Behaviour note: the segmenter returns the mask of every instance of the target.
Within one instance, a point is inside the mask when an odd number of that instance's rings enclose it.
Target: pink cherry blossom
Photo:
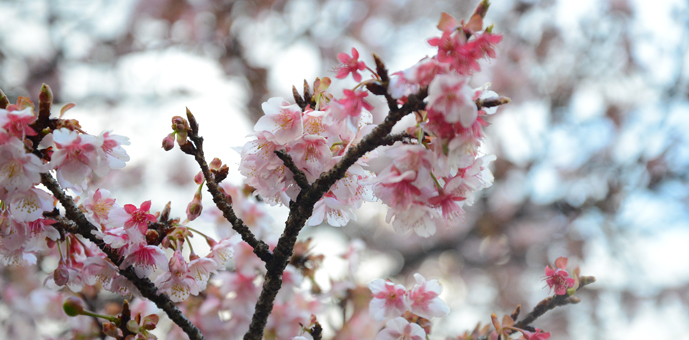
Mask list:
[[[369,94],[367,91],[343,89],[344,97],[329,106],[329,112],[324,121],[326,124],[335,125],[342,125],[347,128],[352,132],[356,133],[358,131],[361,119],[362,109],[372,110],[373,106],[364,99]]]
[[[156,278],[155,283],[159,291],[167,294],[173,302],[180,302],[186,300],[190,294],[195,295],[199,294],[197,282],[190,272],[187,263],[179,250],[176,250],[170,259],[169,264],[169,271],[165,272]]]
[[[138,277],[147,277],[157,268],[167,270],[168,260],[163,250],[159,246],[145,245],[139,245],[138,247],[129,249],[129,255],[127,255],[120,265],[120,268],[125,269],[132,265]]]
[[[108,190],[102,189],[97,189],[95,193],[89,194],[82,204],[82,205],[90,214],[93,219],[98,223],[105,223],[109,220],[109,216],[113,209],[122,209],[115,203],[115,199],[110,197],[112,195]]]
[[[568,260],[566,257],[559,257],[555,262],[555,267],[554,269],[549,266],[546,266],[545,271],[545,279],[547,284],[551,290],[554,290],[556,295],[564,295],[567,293],[567,289],[573,287],[575,283],[574,278],[569,278],[569,274],[567,273],[566,268]]]
[[[66,128],[62,128],[53,132],[53,140],[56,146],[56,150],[53,154],[51,160],[52,166],[58,170],[58,179],[63,179],[70,183],[68,186],[79,186],[91,173],[91,171],[99,169],[99,163],[98,150],[100,150],[102,142],[95,137],[90,135],[77,133]]]
[[[208,242],[211,247],[209,255],[207,257],[215,261],[218,267],[224,268],[225,262],[232,258],[234,253],[234,247],[241,241],[241,237],[238,235],[236,235],[228,238],[224,238],[217,242],[211,239],[210,238]]]
[[[314,206],[313,213],[307,222],[307,225],[312,226],[319,225],[325,221],[332,226],[339,227],[344,226],[351,220],[358,220],[354,211],[355,207],[345,202],[339,200],[330,192],[324,195]]]
[[[537,328],[535,333],[530,332],[526,330],[520,330],[520,331],[524,336],[527,340],[545,340],[549,339],[551,335],[550,332],[541,333],[542,331],[541,329]]]
[[[397,317],[397,318],[390,320],[386,323],[385,328],[379,332],[375,339],[376,340],[426,340],[426,332],[417,323],[411,323],[402,317]]]
[[[102,256],[95,256],[89,257],[83,262],[82,275],[86,283],[86,284],[93,285],[98,281],[105,289],[110,290],[113,279],[117,277],[119,273],[117,267],[108,260],[104,258],[105,254],[101,252]]]
[[[148,229],[148,224],[156,221],[155,215],[149,213],[151,205],[151,200],[142,203],[139,209],[131,204],[126,204],[123,210],[117,210],[111,213],[110,218],[118,221],[122,221],[125,230],[131,243],[136,244],[145,243],[145,235]]]
[[[19,140],[15,138],[11,138],[8,142],[0,146],[0,186],[4,187],[8,192],[29,190],[35,183],[40,182],[40,172],[47,171],[40,159],[36,156],[25,151],[25,145]]]
[[[305,171],[305,174],[309,182],[313,182],[321,173],[324,169],[326,165],[332,158],[332,154],[325,138],[317,135],[305,135],[291,145],[290,154],[297,167]]]
[[[338,59],[342,64],[337,67],[338,72],[335,78],[341,79],[345,79],[351,72],[353,77],[356,82],[360,82],[362,80],[362,76],[357,72],[366,69],[366,66],[364,62],[358,60],[359,56],[358,51],[353,47],[351,51],[352,56],[351,57],[345,53],[338,53]]]
[[[395,284],[389,280],[377,279],[367,284],[372,294],[372,298],[369,304],[369,312],[372,318],[382,321],[390,317],[398,317],[403,315],[406,310],[404,299],[406,292],[405,287],[399,284]]]
[[[436,278],[427,282],[422,275],[416,273],[414,276],[416,283],[405,297],[405,302],[409,310],[413,313],[430,320],[433,317],[441,317],[446,315],[449,313],[449,309],[445,303],[438,297],[442,291],[442,287]]]
[[[463,127],[468,128],[473,124],[477,117],[477,109],[476,104],[472,101],[473,92],[472,88],[468,86],[468,78],[458,75],[448,74],[436,76],[429,86],[428,97],[429,110],[433,110],[442,113],[446,122],[451,123],[460,122]]]
[[[125,163],[131,159],[121,145],[130,145],[129,138],[124,136],[111,134],[111,131],[104,131],[97,138],[102,141],[101,149],[104,154],[103,158],[106,160],[102,163],[107,167],[106,171],[110,169],[120,169],[125,167]]]
[[[12,111],[4,109],[0,109],[0,125],[6,132],[9,136],[13,136],[22,139],[26,136],[35,136],[37,133],[29,125],[36,121],[37,117],[33,111],[33,107],[29,106],[19,110]]]
[[[205,290],[206,286],[211,275],[219,268],[217,263],[213,260],[209,258],[203,257],[199,257],[193,253],[192,256],[190,254],[189,272],[194,279],[195,280],[196,290],[200,291]]]
[[[48,211],[52,211],[54,208],[53,204],[54,198],[43,190],[32,188],[26,191],[14,193],[9,199],[10,211],[13,219],[24,222],[34,221],[42,217],[43,212]]]
[[[265,115],[259,119],[253,129],[258,132],[267,131],[272,133],[276,143],[281,144],[285,144],[295,140],[303,134],[303,121],[301,108],[295,104],[291,104],[284,99],[279,97],[274,97],[263,103],[262,108]]]

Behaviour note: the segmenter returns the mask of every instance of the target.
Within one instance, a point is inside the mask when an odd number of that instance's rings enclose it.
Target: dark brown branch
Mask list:
[[[276,150],[275,153],[277,157],[281,159],[286,167],[293,173],[295,180],[301,189],[304,190],[310,186],[308,182],[304,173],[298,168],[289,154],[283,150]]]
[[[42,182],[55,196],[65,209],[67,219],[61,219],[61,221],[66,227],[67,231],[78,234],[96,244],[108,257],[108,259],[118,267],[122,260],[120,256],[109,248],[105,243],[94,235],[91,231],[98,230],[96,226],[92,225],[84,215],[77,207],[71,198],[62,189],[57,182],[50,174],[41,173]],[[139,278],[131,267],[124,269],[119,269],[120,274],[128,279],[139,291],[141,295],[153,302],[160,308],[165,311],[172,321],[176,324],[193,340],[204,340],[203,336],[198,328],[192,324],[165,294],[158,294],[156,286],[147,278]]]
[[[483,108],[497,107],[498,106],[506,104],[511,102],[511,99],[507,97],[501,96],[499,97],[495,97],[483,99],[477,99],[475,102],[479,110]]]
[[[573,295],[558,295],[547,298],[538,303],[536,307],[520,321],[515,324],[514,327],[524,329],[529,329],[531,323],[532,323],[538,318],[543,315],[548,311],[560,306],[564,306],[568,304],[578,303],[580,300]],[[595,278],[591,276],[580,277],[580,283],[577,291],[589,284],[595,282]]]
[[[411,143],[411,139],[415,139],[416,138],[408,133],[404,132],[403,133],[395,134],[388,135],[381,139],[380,145],[383,146],[388,146],[393,144],[398,141],[401,141],[405,143]]]
[[[257,302],[249,330],[244,336],[244,340],[261,340],[269,316],[272,310],[274,300],[282,284],[282,274],[292,254],[298,235],[308,218],[312,215],[314,206],[330,188],[337,181],[345,176],[347,169],[368,152],[380,146],[385,137],[389,135],[394,125],[402,118],[408,114],[425,108],[424,100],[427,95],[426,89],[422,89],[418,94],[409,96],[408,101],[400,108],[393,99],[389,98],[388,103],[391,109],[384,122],[377,126],[356,145],[351,147],[343,158],[329,171],[323,174],[307,189],[301,191],[294,204],[290,206],[290,211],[285,228],[273,252],[273,259],[265,264],[267,271],[261,293]],[[378,70],[384,69],[382,62]],[[390,96],[386,94],[386,99]]]
[[[253,247],[255,254],[265,262],[268,263],[272,258],[269,247],[265,242],[258,240],[248,227],[244,223],[241,219],[237,217],[231,205],[227,200],[224,193],[221,192],[217,183],[205,159],[203,148],[203,137],[199,136],[195,131],[189,131],[189,139],[194,143],[195,149],[193,154],[206,180],[206,185],[212,196],[214,202],[219,210],[222,211],[223,215],[231,224],[234,230],[241,235],[243,240]],[[193,119],[197,132],[198,127]],[[189,111],[188,116],[193,117]]]

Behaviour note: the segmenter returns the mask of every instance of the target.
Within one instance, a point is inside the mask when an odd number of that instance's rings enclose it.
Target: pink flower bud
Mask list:
[[[174,133],[171,133],[165,137],[162,142],[162,148],[166,151],[173,149],[174,145]]]
[[[210,162],[209,166],[211,170],[218,170],[222,166],[222,162],[219,158],[215,158]]]
[[[133,333],[138,334],[140,330],[139,327],[139,326],[136,320],[129,320],[126,326],[129,331]]]
[[[199,185],[201,185],[205,179],[203,174],[201,171],[194,176],[194,182]]]
[[[159,316],[155,314],[153,314],[146,316],[143,320],[143,324],[142,328],[146,329],[147,330],[152,330],[156,328],[157,324],[159,321]]]
[[[203,207],[201,201],[201,193],[197,192],[194,196],[193,200],[188,204],[186,211],[187,215],[187,220],[192,221],[199,217],[203,209]]]
[[[56,270],[54,271],[53,276],[55,283],[59,286],[63,286],[68,282],[69,278],[69,272],[64,262],[60,261],[60,262]]]

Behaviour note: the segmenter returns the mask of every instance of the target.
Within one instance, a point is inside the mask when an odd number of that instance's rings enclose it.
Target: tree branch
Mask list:
[[[91,232],[98,228],[91,224],[81,211],[77,207],[71,198],[62,189],[54,178],[49,173],[41,173],[42,182],[55,196],[65,209],[67,219],[61,219],[61,223],[65,225],[67,231],[78,234],[96,244],[118,268],[122,260],[120,256],[109,248],[103,241],[99,239]],[[192,324],[165,294],[158,294],[156,286],[147,278],[139,278],[131,267],[124,269],[119,269],[120,274],[128,279],[139,291],[141,295],[153,302],[160,308],[165,311],[172,321],[176,324],[193,340],[204,340],[203,336],[198,328]]]
[[[558,295],[547,298],[538,303],[536,307],[520,321],[515,324],[514,327],[519,328],[526,329],[539,317],[543,315],[548,311],[560,306],[564,306],[570,304],[578,303],[579,299],[573,295]],[[595,277],[591,276],[583,276],[579,278],[579,287],[577,287],[577,291],[581,289],[585,286],[594,282],[595,282]]]
[[[298,168],[289,154],[283,150],[276,150],[274,153],[281,159],[286,167],[294,174],[294,178],[297,183],[302,190],[306,190],[310,186],[308,182],[304,173]]]
[[[269,247],[265,242],[258,240],[248,227],[244,223],[241,219],[237,217],[230,203],[226,200],[226,196],[221,192],[217,183],[206,162],[203,150],[203,137],[198,135],[198,126],[191,112],[187,111],[187,115],[189,119],[191,127],[188,137],[194,144],[195,148],[193,155],[198,163],[205,178],[207,187],[212,196],[214,202],[223,215],[231,224],[234,230],[239,233],[244,241],[253,247],[255,254],[266,263],[272,260],[272,255]]]
[[[422,89],[418,94],[410,95],[407,102],[400,108],[390,100],[388,102],[391,109],[384,122],[377,126],[356,145],[352,146],[341,160],[329,171],[323,174],[308,188],[300,192],[295,203],[291,206],[285,228],[273,252],[273,259],[265,264],[267,271],[261,293],[257,302],[249,330],[244,336],[244,340],[261,340],[266,326],[268,317],[272,311],[274,300],[282,284],[282,276],[289,259],[292,255],[297,238],[307,219],[312,215],[314,206],[330,188],[337,181],[345,176],[347,169],[368,152],[382,145],[396,123],[403,117],[412,112],[426,108],[423,101],[427,95],[427,89]],[[384,69],[382,73],[387,74],[382,65],[378,69]]]

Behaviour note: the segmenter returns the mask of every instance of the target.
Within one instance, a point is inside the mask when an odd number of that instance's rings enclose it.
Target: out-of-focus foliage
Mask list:
[[[429,239],[394,234],[374,206],[355,223],[336,231],[322,226],[308,231],[316,237],[333,234],[365,240],[371,250],[361,268],[365,277],[407,277],[416,271],[442,277],[452,314],[442,322],[449,334],[457,334],[496,311],[509,312],[519,303],[527,310],[548,293],[536,283],[546,264],[563,255],[598,279],[577,307],[554,311],[542,320],[541,329],[558,329],[558,339],[648,337],[677,338],[689,313],[689,268],[683,261],[689,257],[689,133],[688,77],[689,7],[682,1],[609,0],[599,1],[495,1],[485,21],[497,23],[494,31],[505,35],[496,60],[486,67],[495,92],[513,98],[493,119],[486,148],[497,155],[494,186],[470,209],[462,223]],[[477,1],[413,1],[409,0],[253,1],[156,0],[152,1],[42,1],[0,2],[0,84],[11,98],[37,93],[42,82],[51,85],[57,102],[78,101],[101,126],[160,124],[160,128],[133,128],[134,133],[149,133],[156,148],[168,125],[154,114],[181,114],[180,106],[205,103],[208,113],[248,126],[262,115],[260,105],[270,94],[288,97],[293,85],[332,73],[336,54],[356,46],[368,62],[371,51],[380,55],[392,71],[405,68],[433,51],[419,42],[438,34],[434,27],[442,11],[467,18]],[[118,178],[107,179],[121,188],[155,190],[170,180],[186,184],[195,171],[191,166],[178,173],[152,166],[134,155],[134,167]],[[209,135],[225,142],[218,157],[231,157],[227,143],[240,146],[242,139]],[[5,282],[14,275],[3,269]],[[145,180],[160,177],[158,185]]]

